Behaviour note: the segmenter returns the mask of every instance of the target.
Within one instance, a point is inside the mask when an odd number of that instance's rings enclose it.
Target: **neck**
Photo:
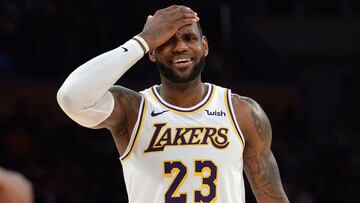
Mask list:
[[[201,82],[200,77],[199,77],[194,80],[187,83],[174,83],[170,81],[165,78],[161,78],[161,81],[162,85],[157,88],[158,91],[162,98],[167,102],[176,106],[182,107],[184,108],[191,107],[203,100],[203,99],[206,95],[208,87],[203,83]]]

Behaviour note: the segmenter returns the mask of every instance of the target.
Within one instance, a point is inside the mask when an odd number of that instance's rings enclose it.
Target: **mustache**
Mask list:
[[[201,74],[204,68],[205,64],[205,56],[203,56],[194,66],[192,69],[190,74],[184,77],[179,76],[174,70],[162,63],[157,61],[156,59],[156,64],[159,72],[161,76],[162,76],[168,80],[175,83],[187,83],[194,80],[195,79]]]

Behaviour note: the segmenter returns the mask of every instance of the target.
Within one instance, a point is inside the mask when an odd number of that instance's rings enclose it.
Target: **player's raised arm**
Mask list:
[[[243,156],[244,158],[244,169],[258,203],[287,203],[289,202],[283,189],[277,164],[272,152],[270,148],[272,139],[272,132],[270,123],[266,115],[260,106],[253,100],[249,98],[233,95],[233,101],[236,114],[237,120],[244,135],[246,144]]]
[[[148,18],[147,22],[143,30],[140,34],[119,47],[98,56],[85,63],[72,72],[58,91],[57,98],[59,104],[66,114],[80,125],[91,128],[106,127],[111,129],[115,125],[121,123],[126,120],[129,108],[131,108],[128,104],[140,106],[141,98],[140,94],[136,93],[125,88],[116,87],[112,87],[118,79],[148,51],[157,47],[169,40],[176,32],[180,28],[185,25],[194,23],[198,20],[197,14],[187,7],[181,6],[170,6],[170,7],[157,11],[152,17]],[[132,116],[134,112],[130,112]]]

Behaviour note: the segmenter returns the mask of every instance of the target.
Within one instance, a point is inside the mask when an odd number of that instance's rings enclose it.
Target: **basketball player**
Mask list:
[[[106,128],[110,130],[120,155],[129,199],[131,203],[171,203],[204,202],[245,203],[243,173],[244,168],[258,202],[288,202],[282,186],[276,161],[270,149],[272,135],[269,120],[259,105],[251,99],[234,94],[228,89],[200,81],[208,50],[208,42],[201,30],[197,13],[184,6],[171,6],[157,11],[154,15],[149,17],[142,32],[119,47],[94,58],[77,68],[66,80],[58,92],[57,99],[64,112],[80,125],[91,128]],[[113,86],[115,82],[148,51],[150,60],[156,63],[161,76],[161,85],[156,85],[139,93],[120,86]]]
[[[33,201],[33,194],[32,185],[25,177],[20,174],[16,172],[10,171],[0,167],[0,202],[3,203],[32,203]]]

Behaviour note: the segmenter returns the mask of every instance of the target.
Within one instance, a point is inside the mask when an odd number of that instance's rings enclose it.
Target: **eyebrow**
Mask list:
[[[191,29],[187,29],[187,30],[182,31],[184,32],[179,33],[180,35],[189,36],[194,36],[198,37],[198,35],[195,31]]]
[[[199,38],[197,34],[193,33],[184,33],[183,36],[188,37],[194,37]]]

